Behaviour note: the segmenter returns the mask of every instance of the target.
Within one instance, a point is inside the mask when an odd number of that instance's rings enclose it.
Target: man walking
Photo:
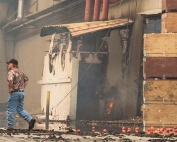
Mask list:
[[[11,130],[14,129],[14,114],[16,110],[20,116],[29,123],[29,130],[33,129],[35,123],[35,119],[34,119],[25,111],[23,107],[24,105],[24,90],[28,83],[28,77],[19,69],[18,68],[18,62],[16,59],[12,59],[8,62],[6,62],[8,66],[8,70],[9,70],[7,78],[8,82],[8,86],[10,95],[8,100],[7,109],[7,121],[8,127],[7,125],[7,130]]]

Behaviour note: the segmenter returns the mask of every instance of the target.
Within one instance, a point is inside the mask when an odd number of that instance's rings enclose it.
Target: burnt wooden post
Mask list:
[[[49,128],[49,113],[50,99],[50,91],[47,91],[46,100],[46,118],[45,129],[48,130]]]

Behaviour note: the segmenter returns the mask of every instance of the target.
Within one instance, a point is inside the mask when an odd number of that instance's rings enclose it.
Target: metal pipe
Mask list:
[[[102,15],[102,20],[108,20],[108,16],[109,6],[109,0],[103,0],[103,4]]]
[[[95,0],[94,8],[94,12],[93,21],[98,21],[100,16],[101,0]]]
[[[92,0],[86,0],[85,13],[85,21],[90,21],[91,19],[91,14],[92,4]]]
[[[46,102],[46,118],[45,129],[48,130],[49,128],[49,113],[50,99],[50,91],[47,91]]]
[[[6,28],[9,26],[15,26],[17,24],[21,23],[24,16],[24,0],[18,0],[18,7],[17,18],[13,21],[9,23],[8,23],[3,27]]]

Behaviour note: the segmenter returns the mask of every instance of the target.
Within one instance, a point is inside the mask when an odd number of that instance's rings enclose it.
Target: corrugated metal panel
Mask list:
[[[76,2],[73,1],[75,0],[61,0],[61,1],[54,5],[43,10],[30,14],[25,17],[25,19],[33,19],[38,18],[38,17],[48,13],[51,12],[52,12],[60,8],[62,8],[67,5],[71,3],[71,2],[75,2],[73,3],[71,4],[75,5],[73,4],[78,4],[78,2],[84,2],[81,0]]]
[[[72,36],[77,36],[89,33],[94,32],[105,29],[113,28],[118,27],[125,26],[125,25],[133,23],[134,22],[130,19],[126,18],[124,19],[120,19],[105,21],[86,22],[80,23],[63,24],[59,25],[51,25],[43,27],[40,34],[41,36],[45,36],[50,35],[54,33],[61,33],[70,32]]]

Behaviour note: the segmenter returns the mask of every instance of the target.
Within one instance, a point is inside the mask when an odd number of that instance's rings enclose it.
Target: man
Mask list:
[[[9,70],[7,78],[8,80],[8,86],[10,95],[8,100],[7,109],[7,121],[8,127],[7,125],[7,130],[11,130],[14,129],[14,114],[16,110],[20,116],[29,123],[29,130],[33,129],[35,123],[35,119],[34,119],[25,111],[23,107],[24,105],[24,90],[28,83],[28,77],[19,69],[18,68],[18,62],[16,59],[12,59],[8,62],[6,62],[8,66],[8,70]]]

